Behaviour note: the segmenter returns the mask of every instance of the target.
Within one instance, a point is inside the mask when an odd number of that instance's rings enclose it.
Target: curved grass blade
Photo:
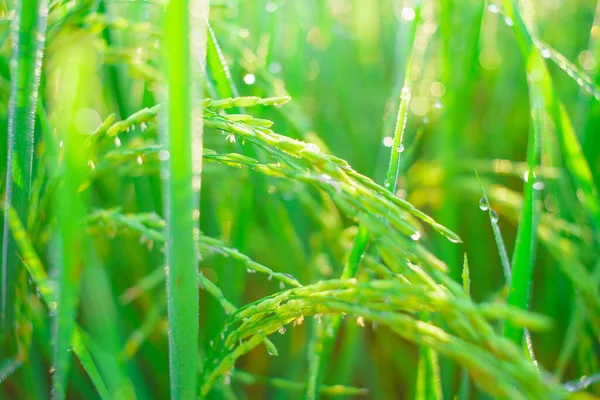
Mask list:
[[[197,247],[199,232],[194,216],[199,217],[199,195],[201,182],[202,154],[202,109],[199,103],[202,77],[201,66],[204,62],[206,46],[206,21],[208,17],[208,0],[171,0],[166,8],[164,45],[166,49],[163,61],[166,79],[166,106],[161,134],[161,139],[167,150],[163,159],[162,176],[163,180],[164,206],[166,221],[167,305],[169,328],[169,353],[171,397],[175,399],[195,397],[198,360],[198,290],[196,277],[199,258]]]
[[[27,224],[28,201],[31,187],[34,144],[34,125],[44,50],[48,4],[47,0],[22,0],[17,2],[17,10],[12,24],[13,34],[13,52],[11,61],[12,77],[11,94],[9,108],[7,170],[5,200],[7,209],[13,206],[20,218]],[[15,243],[9,235],[9,224],[5,212],[2,251],[2,268],[0,300],[0,330],[13,329],[16,279],[19,264]]]

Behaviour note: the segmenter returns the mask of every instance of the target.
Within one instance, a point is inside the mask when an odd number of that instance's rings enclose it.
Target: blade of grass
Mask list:
[[[31,187],[34,144],[34,125],[44,50],[48,4],[47,0],[22,0],[17,2],[17,8],[12,27],[14,38],[13,52],[11,62],[12,76],[11,95],[9,105],[7,170],[5,199],[6,207],[14,207],[21,219],[27,224],[28,201]],[[12,329],[14,314],[16,278],[19,262],[14,241],[9,235],[8,222],[5,216],[4,223],[2,253],[2,266],[0,308],[0,332]]]
[[[199,214],[199,194],[201,182],[202,154],[202,110],[198,105],[201,82],[201,64],[204,64],[206,19],[208,15],[208,0],[191,0],[187,1],[171,0],[167,6],[165,22],[164,55],[163,59],[167,86],[166,95],[167,106],[165,111],[161,137],[167,151],[163,157],[163,176],[164,210],[167,224],[166,229],[167,298],[171,398],[193,398],[196,394],[196,386],[198,359],[198,291],[196,278],[199,258],[197,246],[199,231],[193,214]]]

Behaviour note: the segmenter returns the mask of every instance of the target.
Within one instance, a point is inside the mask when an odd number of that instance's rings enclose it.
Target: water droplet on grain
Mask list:
[[[505,17],[504,20],[505,23],[510,27],[514,26],[514,23],[512,19],[508,17]]]
[[[401,93],[400,98],[407,101],[410,100],[411,94],[411,89],[408,87],[403,87],[403,90],[402,88]]]
[[[256,271],[252,269],[248,268],[247,269],[247,273],[252,274],[256,273]]]
[[[410,236],[412,240],[417,241],[421,238],[421,236],[420,232],[416,231],[415,233]]]
[[[311,151],[309,152],[319,153],[320,151],[320,149],[316,144],[312,143],[308,143],[304,148],[305,151]]]
[[[540,51],[541,56],[546,59],[550,58],[551,56],[551,52],[550,50],[546,48],[542,48]]]
[[[479,207],[482,211],[486,211],[490,208],[489,207],[487,200],[486,201],[485,197],[482,197],[479,202]]]
[[[499,217],[495,210],[491,210],[490,215],[491,213],[490,219],[491,217],[491,221],[495,223],[498,222],[499,218]]]

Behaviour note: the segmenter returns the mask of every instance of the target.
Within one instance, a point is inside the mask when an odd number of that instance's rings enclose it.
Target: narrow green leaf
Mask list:
[[[196,394],[196,383],[198,360],[198,300],[197,271],[199,258],[197,243],[200,234],[197,222],[199,215],[199,195],[201,182],[202,156],[202,112],[201,103],[202,75],[201,66],[204,62],[206,47],[206,21],[208,17],[208,0],[171,0],[166,9],[163,65],[166,78],[166,104],[160,139],[167,150],[162,158],[163,200],[166,219],[166,247],[167,295],[169,330],[169,350],[171,397],[175,399],[193,398]]]
[[[26,226],[32,178],[32,168],[34,149],[34,126],[44,50],[48,7],[48,0],[22,0],[17,2],[16,14],[12,24],[14,43],[11,65],[11,93],[9,105],[7,171],[5,199],[6,209],[13,207]],[[0,331],[12,329],[14,318],[15,292],[19,261],[14,241],[9,234],[9,224],[5,213],[2,247],[2,262],[0,286]]]

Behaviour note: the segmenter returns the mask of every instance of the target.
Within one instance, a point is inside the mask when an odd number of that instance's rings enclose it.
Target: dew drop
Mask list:
[[[491,210],[490,215],[491,221],[495,223],[498,222],[499,218],[498,214],[493,210]]]
[[[497,14],[499,12],[499,8],[498,6],[494,4],[490,4],[488,7],[488,11],[494,14]]]
[[[545,183],[542,181],[536,181],[533,185],[533,189],[537,191],[542,191],[545,187]]]
[[[393,146],[394,138],[390,136],[387,136],[383,138],[383,145],[388,148]]]
[[[143,164],[143,160],[141,156],[138,156],[136,160],[137,164],[141,165]]]
[[[169,159],[170,155],[169,150],[166,150],[164,149],[158,152],[158,159],[161,161],[165,161]]]
[[[320,151],[320,149],[316,144],[312,143],[308,143],[304,148],[305,151],[311,151],[309,152],[319,153]]]
[[[256,271],[252,269],[248,268],[247,269],[247,273],[252,274],[256,273]]]
[[[118,136],[116,138],[115,136],[114,143],[116,147],[120,147],[121,146],[121,142]]]
[[[410,100],[411,94],[411,89],[408,87],[403,87],[403,89],[401,91],[400,98],[407,101]]]
[[[551,56],[551,52],[550,50],[546,48],[542,48],[540,51],[541,56],[546,59],[550,58]]]
[[[405,148],[403,144],[399,144],[397,148],[397,152],[400,153],[404,152],[405,150]]]
[[[479,207],[482,211],[486,211],[490,208],[489,207],[487,200],[486,201],[485,197],[482,197],[479,202]]]
[[[443,104],[440,99],[437,99],[434,104],[434,108],[438,110],[443,108]]]
[[[415,233],[410,236],[412,240],[416,241],[420,240],[421,236],[420,232],[416,231]]]
[[[508,17],[505,17],[504,20],[505,23],[510,27],[514,26],[514,23],[512,19]]]

